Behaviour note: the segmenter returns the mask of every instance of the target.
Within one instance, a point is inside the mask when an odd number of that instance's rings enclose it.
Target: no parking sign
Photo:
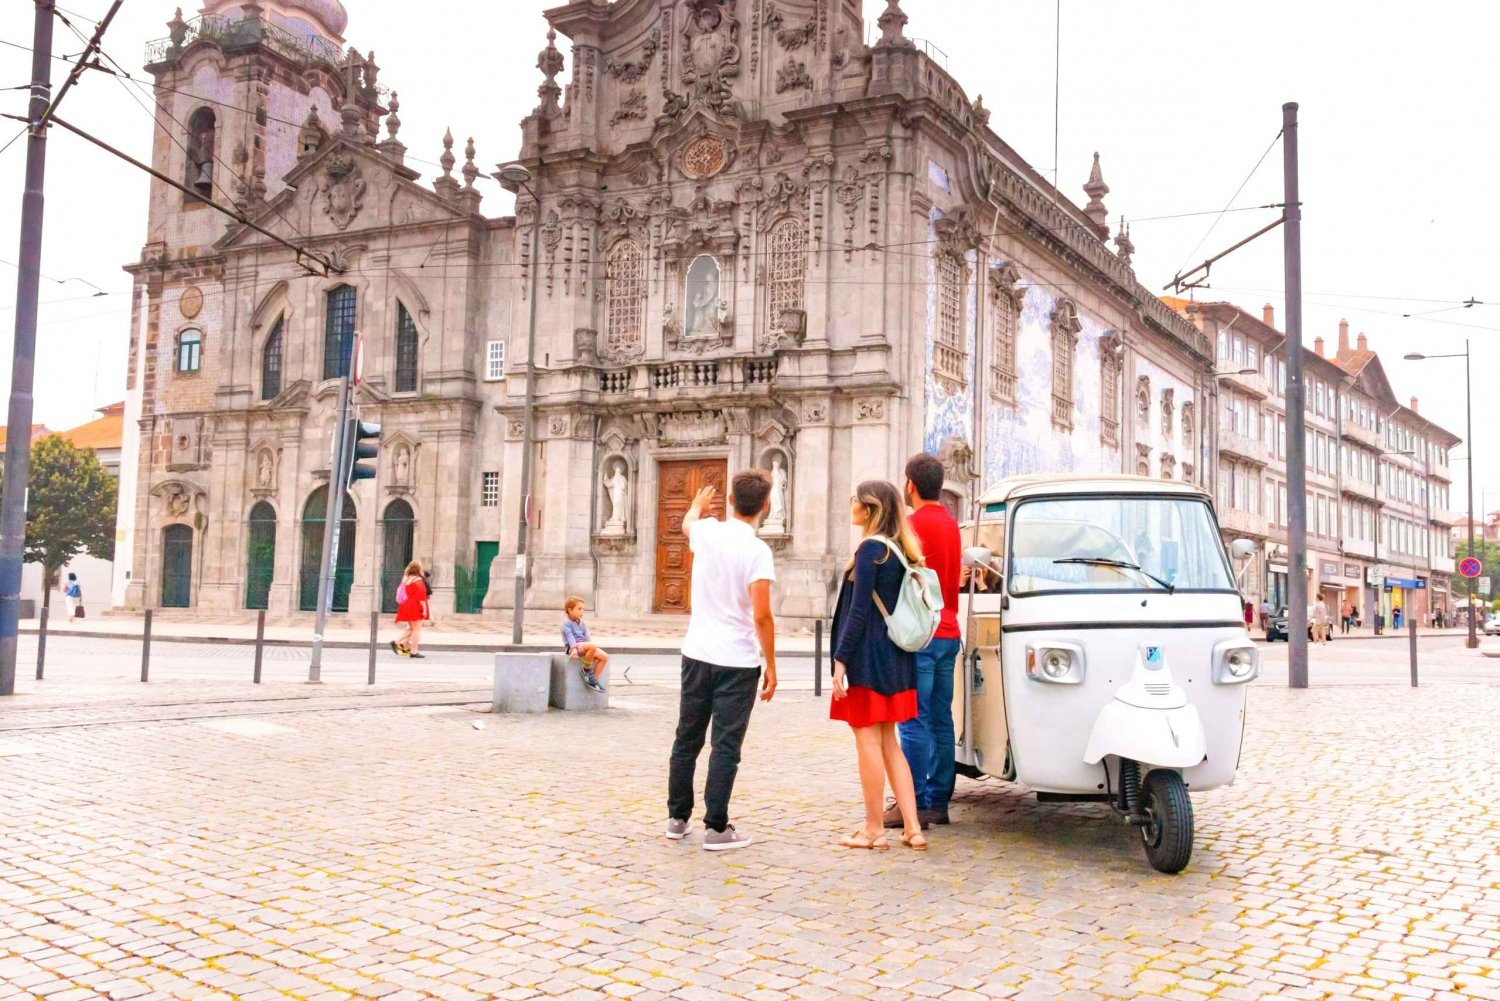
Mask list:
[[[1478,577],[1481,573],[1483,568],[1480,560],[1475,557],[1468,557],[1459,562],[1459,572],[1463,577],[1472,579]]]

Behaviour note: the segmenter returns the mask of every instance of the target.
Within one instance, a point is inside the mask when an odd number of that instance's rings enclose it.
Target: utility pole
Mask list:
[[[1298,103],[1290,102],[1283,105],[1284,199],[1284,264],[1285,268],[1288,449],[1288,603],[1289,687],[1308,688],[1308,655],[1307,616],[1308,594],[1306,522],[1305,386],[1303,372],[1300,224],[1301,219],[1298,168]]]
[[[53,0],[35,0],[32,75],[28,113],[29,133],[22,211],[11,388],[8,412],[9,431],[5,454],[5,489],[0,500],[0,696],[14,695],[17,663],[18,618],[26,524],[25,500],[29,481],[30,428],[32,424],[35,347],[43,231],[46,136],[45,118],[51,105],[51,56],[55,15]]]

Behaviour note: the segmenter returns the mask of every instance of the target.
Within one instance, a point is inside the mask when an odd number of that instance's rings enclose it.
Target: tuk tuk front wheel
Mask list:
[[[1183,870],[1190,860],[1193,848],[1194,828],[1191,801],[1180,773],[1170,770],[1153,770],[1147,775],[1142,788],[1142,811],[1146,818],[1141,830],[1146,854],[1151,865],[1160,872],[1174,874]]]

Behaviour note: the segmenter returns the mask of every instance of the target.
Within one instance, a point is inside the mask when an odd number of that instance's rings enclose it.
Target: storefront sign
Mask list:
[[[1335,561],[1322,560],[1319,565],[1321,574],[1323,578],[1331,578],[1339,576],[1339,564]]]
[[[1477,593],[1482,596],[1487,597],[1491,596],[1491,578],[1488,577],[1476,578],[1477,589]]]
[[[1268,566],[1268,572],[1273,573],[1285,574],[1288,573],[1288,569],[1287,565],[1283,564],[1270,563]]]
[[[1394,589],[1415,590],[1425,590],[1427,586],[1427,581],[1422,579],[1415,579],[1388,577],[1384,579],[1384,590],[1388,592]]]
[[[1344,577],[1349,580],[1357,581],[1361,579],[1360,569],[1358,565],[1354,564],[1344,564]]]

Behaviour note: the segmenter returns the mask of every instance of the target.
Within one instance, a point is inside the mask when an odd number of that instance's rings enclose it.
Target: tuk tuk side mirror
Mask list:
[[[992,552],[985,546],[972,546],[964,548],[962,555],[963,564],[969,568],[979,567],[990,569],[993,556]]]
[[[1234,541],[1231,545],[1231,552],[1234,558],[1238,560],[1244,560],[1249,558],[1254,554],[1256,547],[1255,541],[1248,539],[1242,538]]]

